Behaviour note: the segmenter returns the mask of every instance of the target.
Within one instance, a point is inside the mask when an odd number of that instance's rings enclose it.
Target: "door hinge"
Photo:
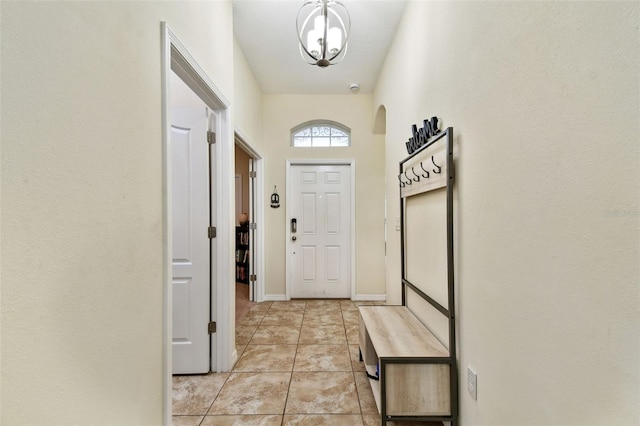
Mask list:
[[[255,223],[250,223],[249,228],[253,230],[257,229],[257,224]]]
[[[207,140],[208,144],[215,144],[216,142],[216,133],[211,131],[207,131]]]
[[[208,327],[208,334],[211,334],[216,333],[217,325],[216,327],[216,322],[209,322]]]
[[[250,277],[250,281],[256,281],[257,279],[257,278],[256,274],[251,274]]]
[[[257,176],[257,172],[255,171],[250,171],[249,175],[251,179],[252,178],[256,178]]]
[[[208,238],[213,239],[211,238],[216,238],[217,234],[217,230],[216,227],[210,226],[208,229]]]

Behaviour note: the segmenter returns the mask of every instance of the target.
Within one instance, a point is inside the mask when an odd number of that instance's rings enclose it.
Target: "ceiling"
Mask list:
[[[349,85],[357,82],[360,86],[360,93],[371,93],[381,67],[397,28],[406,4],[406,0],[341,0],[351,15],[351,30],[347,54],[343,61],[335,65],[323,68],[307,64],[300,56],[296,31],[296,15],[304,0],[232,0],[235,37],[264,93],[277,94],[350,94]]]

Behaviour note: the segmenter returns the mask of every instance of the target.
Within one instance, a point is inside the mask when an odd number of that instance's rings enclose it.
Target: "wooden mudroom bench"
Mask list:
[[[383,426],[387,421],[414,420],[450,420],[451,412],[450,370],[451,362],[448,351],[435,337],[411,312],[406,306],[360,306],[359,340],[361,360],[365,365],[370,381],[378,409],[381,413]]]

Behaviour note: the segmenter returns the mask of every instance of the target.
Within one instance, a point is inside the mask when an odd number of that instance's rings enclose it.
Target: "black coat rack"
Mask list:
[[[454,269],[454,254],[453,245],[454,241],[453,200],[454,171],[453,154],[453,128],[449,127],[444,131],[438,133],[428,142],[412,153],[399,163],[399,173],[398,177],[400,189],[402,285],[402,305],[407,307],[407,296],[409,292],[415,293],[448,319],[449,356],[444,359],[430,360],[424,362],[443,363],[449,365],[450,395],[450,411],[449,415],[427,416],[420,417],[424,420],[449,421],[453,425],[457,424],[458,410],[458,381],[455,324]],[[446,246],[447,306],[444,306],[408,279],[407,270],[407,252],[406,237],[411,230],[406,229],[406,208],[407,200],[411,197],[445,187],[446,193]],[[391,416],[385,420],[393,421],[395,417]],[[399,416],[396,420],[401,421]]]

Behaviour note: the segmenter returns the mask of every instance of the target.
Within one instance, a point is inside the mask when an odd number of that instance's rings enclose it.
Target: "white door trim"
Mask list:
[[[264,301],[265,277],[265,268],[264,255],[265,251],[264,238],[265,233],[264,190],[264,175],[265,171],[264,166],[264,158],[256,149],[249,144],[248,140],[242,132],[236,128],[235,131],[236,143],[252,157],[256,173],[256,177],[254,181],[255,189],[255,206],[250,205],[250,210],[255,210],[255,215],[252,219],[256,224],[254,247],[251,253],[255,260],[255,269],[253,272],[256,276],[256,280],[254,288],[256,302],[260,302]]]
[[[355,159],[290,159],[286,161],[286,213],[285,223],[286,235],[285,259],[286,267],[286,279],[285,300],[290,300],[291,294],[292,279],[291,275],[292,267],[291,260],[289,255],[292,251],[291,240],[291,232],[289,224],[289,220],[291,216],[291,203],[287,202],[293,198],[291,181],[292,173],[292,166],[303,165],[346,165],[350,167],[351,177],[351,202],[350,211],[351,231],[350,242],[351,282],[350,297],[352,300],[355,296],[356,273],[355,269],[355,230],[356,226],[355,217],[356,195],[355,187],[356,183],[355,163]]]
[[[229,283],[235,283],[233,266],[234,232],[233,203],[225,201],[233,199],[232,189],[234,180],[233,161],[233,130],[230,125],[229,102],[191,55],[165,22],[161,22],[161,65],[163,185],[163,222],[162,226],[163,248],[162,282],[163,296],[162,346],[163,350],[162,370],[163,374],[163,419],[165,424],[172,424],[172,315],[171,263],[172,261],[171,172],[169,108],[170,104],[169,93],[171,69],[213,110],[219,114],[217,142],[214,146],[216,162],[214,169],[212,196],[218,200],[214,214],[218,230],[217,237],[214,241],[216,253],[217,267],[212,272],[212,319],[218,323],[217,333],[212,336],[212,346],[215,350],[216,365],[212,365],[212,369],[219,372],[230,370],[235,352],[233,331],[233,303],[235,295]]]

